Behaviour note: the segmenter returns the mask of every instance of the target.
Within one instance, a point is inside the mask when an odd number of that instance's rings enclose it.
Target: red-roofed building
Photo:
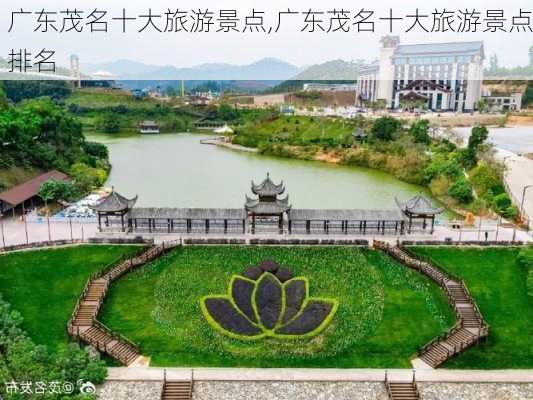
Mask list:
[[[40,186],[45,182],[49,180],[57,180],[64,181],[69,180],[69,176],[59,171],[53,170],[36,177],[22,184],[16,186],[10,189],[0,193],[0,212],[3,213],[8,210],[14,210],[19,206],[26,208],[26,202],[30,202],[30,208],[33,207],[36,199],[39,203],[41,198],[35,199],[38,195]]]

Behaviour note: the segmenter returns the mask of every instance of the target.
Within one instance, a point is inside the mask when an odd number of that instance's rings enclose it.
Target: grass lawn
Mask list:
[[[478,368],[482,369],[511,368],[533,368],[533,298],[528,296],[526,290],[526,271],[515,263],[519,252],[518,248],[497,248],[479,249],[437,248],[433,247],[419,248],[415,247],[411,249],[419,254],[429,257],[442,268],[464,279],[467,286],[474,297],[484,317],[490,325],[490,330],[487,344],[469,350],[448,362],[444,367],[455,368]]]
[[[66,326],[80,294],[86,282],[90,275],[125,255],[139,251],[139,246],[120,246],[89,245],[13,253],[0,256],[0,293],[5,300],[10,303],[13,309],[21,313],[24,319],[23,327],[36,343],[47,345],[51,349],[56,349],[65,344],[67,339]]]
[[[340,119],[299,116],[285,116],[246,127],[240,130],[238,135],[233,142],[251,147],[255,147],[261,142],[271,140],[288,143],[296,145],[325,144],[330,143],[339,143],[350,138],[353,131],[356,125],[352,122]]]
[[[101,318],[102,322],[131,339],[140,346],[142,353],[152,357],[151,365],[166,366],[318,367],[409,367],[411,358],[418,348],[453,324],[453,316],[440,290],[427,279],[404,267],[378,252],[348,247],[323,248],[283,247],[187,247],[176,250],[151,264],[124,277],[111,287]],[[229,338],[214,331],[206,322],[200,310],[199,300],[204,295],[225,293],[232,274],[241,274],[248,265],[257,263],[268,257],[290,268],[296,276],[306,276],[310,281],[310,296],[336,298],[339,303],[339,308],[330,326],[321,334],[313,339],[292,341],[268,338],[252,342],[245,342]]]

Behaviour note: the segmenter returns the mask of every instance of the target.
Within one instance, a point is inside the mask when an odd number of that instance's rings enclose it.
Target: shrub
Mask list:
[[[395,136],[399,131],[401,127],[401,123],[398,119],[388,116],[377,118],[373,123],[371,131],[374,138],[381,140],[388,141],[393,140]]]
[[[472,188],[465,178],[458,178],[452,185],[449,190],[448,194],[453,198],[463,204],[468,204],[473,198],[472,192]]]
[[[98,359],[91,358],[88,351],[80,348],[77,344],[70,344],[57,355],[50,353],[45,346],[36,345],[21,328],[22,320],[21,315],[12,310],[9,305],[0,296],[0,380],[7,382],[11,381],[20,382],[57,382],[61,385],[67,382],[77,385],[87,381],[97,384],[102,383],[106,376],[107,370],[104,362]],[[45,398],[49,400],[57,400],[78,397],[76,389],[72,395],[47,393]],[[0,387],[0,398],[6,395],[3,383]],[[5,397],[10,398],[23,398],[21,397]],[[92,398],[85,395],[85,399]]]
[[[410,128],[409,133],[413,138],[414,142],[416,143],[431,144],[431,139],[428,133],[429,127],[429,120],[421,120],[413,123]]]

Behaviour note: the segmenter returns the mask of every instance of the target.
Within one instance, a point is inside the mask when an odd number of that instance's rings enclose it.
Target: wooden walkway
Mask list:
[[[488,336],[489,327],[483,318],[474,300],[470,294],[463,280],[442,271],[434,265],[428,262],[420,260],[403,248],[392,246],[386,242],[374,241],[374,247],[385,252],[398,261],[414,269],[427,276],[439,285],[446,295],[449,303],[455,311],[457,322],[450,330],[434,339],[423,347],[418,354],[419,358],[431,367],[435,368],[454,356]]]
[[[96,348],[101,352],[109,355],[125,365],[130,365],[141,356],[140,352],[136,345],[123,336],[112,331],[96,319],[101,308],[111,283],[130,271],[157,258],[169,250],[177,246],[179,242],[166,242],[148,249],[128,259],[124,259],[103,269],[100,273],[93,275],[88,281],[78,301],[67,326],[67,330],[70,335]]]

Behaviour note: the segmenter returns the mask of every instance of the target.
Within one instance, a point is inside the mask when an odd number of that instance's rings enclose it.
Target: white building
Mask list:
[[[443,111],[447,110],[460,111],[472,111],[481,97],[481,88],[483,77],[483,62],[485,57],[483,42],[464,42],[429,44],[401,45],[398,36],[386,36],[381,39],[381,46],[379,60],[362,70],[358,78],[358,91],[362,100],[367,101],[385,100],[387,108],[402,108],[402,101],[415,100],[426,102],[429,109]]]
[[[483,93],[483,99],[485,100],[487,107],[490,111],[497,111],[501,112],[514,111],[520,111],[522,102],[522,93],[519,92],[507,94],[493,94],[489,91]]]

